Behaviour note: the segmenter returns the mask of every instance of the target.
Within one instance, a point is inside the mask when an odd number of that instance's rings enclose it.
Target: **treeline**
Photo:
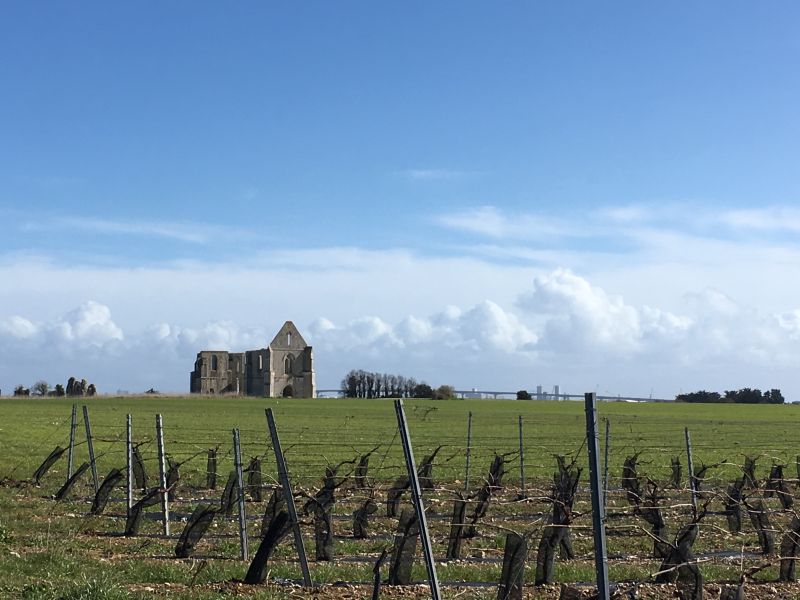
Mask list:
[[[15,387],[13,395],[18,397],[37,396],[62,397],[67,396],[71,397],[80,396],[95,396],[97,392],[95,385],[89,382],[85,379],[78,380],[74,377],[70,377],[67,383],[66,390],[62,384],[58,384],[51,390],[48,382],[44,380],[39,380],[30,388],[26,388],[21,384]]]
[[[751,404],[781,404],[785,403],[785,399],[779,389],[772,389],[763,393],[759,389],[743,388],[739,390],[729,390],[721,394],[717,392],[710,392],[703,390],[676,396],[676,402],[699,403],[728,403]]]
[[[398,375],[360,370],[350,370],[341,382],[341,389],[346,397],[355,398],[423,398],[446,399],[454,396],[454,390],[452,386],[444,385],[440,386],[434,390],[431,386],[424,382],[417,382],[415,378]]]

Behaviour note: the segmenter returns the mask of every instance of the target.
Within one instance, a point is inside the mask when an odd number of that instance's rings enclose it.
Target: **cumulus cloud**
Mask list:
[[[323,330],[318,327],[312,328],[315,343],[331,349],[339,348],[346,349],[379,347],[412,350],[421,346],[435,346],[437,350],[450,349],[511,353],[519,351],[521,347],[536,341],[536,336],[513,315],[495,303],[487,300],[465,311],[451,306],[429,317],[409,316],[392,326],[378,317],[366,317],[355,319],[341,326],[331,325]]]
[[[761,380],[764,372],[793,373],[800,356],[800,308],[777,313],[759,312],[714,289],[685,294],[681,312],[630,302],[564,267],[533,277],[526,291],[509,307],[488,299],[462,307],[449,305],[427,315],[410,315],[394,320],[372,314],[341,321],[319,316],[300,331],[315,348],[319,386],[332,388],[349,368],[362,368],[401,373],[439,383],[448,382],[458,387],[531,388],[545,377],[579,389],[593,389],[592,379],[625,394],[642,393],[642,387],[658,386],[667,397],[698,382],[701,387],[776,386],[790,392],[797,379]],[[5,389],[44,377],[56,382],[77,374],[98,383],[101,391],[157,389],[185,392],[194,355],[202,348],[239,351],[267,346],[275,331],[249,327],[234,318],[187,325],[163,322],[125,331],[115,320],[108,305],[89,300],[51,320],[37,322],[28,315],[0,316],[0,382]]]
[[[687,331],[691,324],[691,319],[646,306],[638,308],[625,303],[622,297],[607,294],[603,289],[592,285],[585,279],[562,267],[551,273],[534,279],[532,290],[521,297],[517,305],[543,323],[540,348],[552,352],[575,351],[581,346],[595,348],[600,347],[605,351],[620,354],[630,354],[642,350],[645,342],[658,343]]]

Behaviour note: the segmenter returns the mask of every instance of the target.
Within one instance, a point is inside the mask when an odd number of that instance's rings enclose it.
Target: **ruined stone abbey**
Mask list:
[[[273,397],[315,397],[316,389],[312,347],[308,346],[293,323],[287,320],[267,348],[236,353],[224,351],[204,350],[197,354],[194,369],[190,374],[190,393],[211,394],[231,394]]]

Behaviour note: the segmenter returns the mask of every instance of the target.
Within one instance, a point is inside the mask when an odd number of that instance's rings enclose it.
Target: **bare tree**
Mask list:
[[[44,380],[39,380],[32,386],[32,390],[34,394],[42,397],[47,395],[49,391],[50,387],[48,382]]]

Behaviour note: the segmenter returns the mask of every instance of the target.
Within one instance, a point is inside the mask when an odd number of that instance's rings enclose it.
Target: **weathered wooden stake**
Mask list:
[[[522,600],[523,596],[525,562],[528,548],[527,539],[515,533],[508,533],[506,537],[501,577],[498,588],[497,600]]]
[[[69,480],[73,475],[74,461],[74,454],[75,440],[77,425],[77,405],[73,403],[72,407],[71,420],[70,437],[68,453],[68,463],[67,474],[65,482]]]
[[[127,505],[126,516],[130,517],[131,510],[133,505],[133,481],[134,477],[133,472],[133,452],[132,429],[132,416],[127,413],[126,422],[126,499]]]
[[[160,484],[160,492],[163,517],[163,530],[165,536],[170,536],[169,501],[167,490],[167,477],[166,460],[164,444],[163,427],[162,414],[156,414],[156,426],[158,453]]]
[[[689,429],[686,426],[685,431],[685,439],[687,454],[687,465],[689,476],[689,481],[691,497],[691,503],[694,511],[696,511],[697,505],[697,496],[696,483],[693,465],[693,460],[691,440]]]
[[[465,480],[465,492],[469,492],[470,465],[471,453],[472,422],[472,418],[473,416],[472,411],[469,411],[468,418],[467,440],[466,449],[466,457]]]
[[[235,467],[238,499],[238,510],[239,530],[241,557],[244,561],[248,560],[248,542],[246,524],[246,516],[245,495],[240,440],[240,433],[238,427],[233,430],[233,438]]]
[[[465,523],[467,503],[463,498],[459,498],[454,501],[453,513],[451,521],[451,525],[446,556],[448,560],[456,560],[460,559],[460,553]]]
[[[523,418],[521,414],[518,417],[519,441],[520,465],[520,498],[522,499],[526,498],[525,476],[524,461],[524,453],[523,430]]]
[[[420,529],[420,538],[422,543],[432,600],[440,600],[441,596],[425,512],[419,481],[406,419],[402,399],[397,399],[395,403],[396,416],[400,433],[408,475],[411,487],[411,493]]]
[[[598,594],[598,600],[610,600],[610,594],[608,577],[605,526],[605,511],[603,506],[599,464],[599,447],[597,425],[596,393],[585,393],[585,404],[587,443],[589,459],[594,546],[595,563]]]
[[[88,407],[84,404],[83,408],[83,412],[90,462],[93,480],[94,491],[95,495],[99,489],[99,482],[93,444],[93,439],[88,411]]]
[[[286,503],[293,532],[295,545],[302,572],[304,587],[312,587],[311,579],[301,531],[287,469],[276,426],[272,409],[267,407],[266,413],[272,444],[276,458],[276,462],[283,491],[283,497]]]

